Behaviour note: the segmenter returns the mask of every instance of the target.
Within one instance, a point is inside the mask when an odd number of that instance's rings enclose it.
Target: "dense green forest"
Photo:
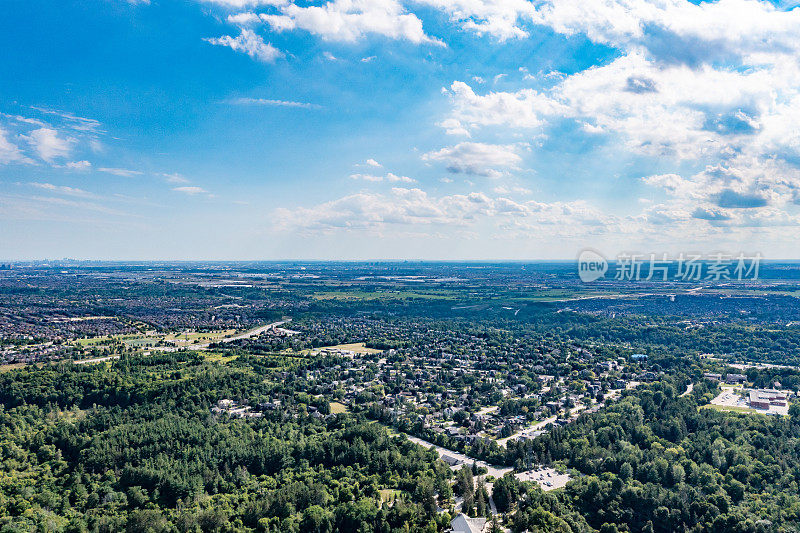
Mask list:
[[[800,496],[797,491],[800,472],[800,419],[732,414],[698,408],[698,399],[704,395],[704,387],[696,387],[693,395],[679,398],[675,385],[666,381],[628,395],[601,412],[579,418],[576,422],[517,448],[516,453],[565,463],[584,474],[566,488],[574,507],[595,527],[603,529],[604,524],[626,525],[629,531],[703,531],[716,532],[797,531],[800,526]]]
[[[275,356],[243,356],[221,365],[188,351],[149,357],[128,356],[109,364],[32,366],[0,374],[0,470],[0,531],[364,531],[447,531],[451,515],[445,510],[464,484],[436,455],[358,414],[320,415],[330,411],[326,399],[307,394],[294,384],[298,369],[329,366],[333,361]],[[800,418],[733,415],[699,407],[717,390],[715,384],[700,380],[691,395],[681,396],[687,377],[678,373],[628,392],[598,412],[581,415],[576,421],[533,440],[509,443],[501,458],[497,448],[468,451],[520,467],[535,463],[563,465],[576,477],[562,490],[544,494],[535,484],[520,482],[510,474],[494,483],[494,499],[511,531],[706,531],[710,532],[795,531],[800,527]],[[264,412],[264,417],[239,419],[214,415],[210,409],[223,397],[251,405],[280,398],[281,409]],[[484,513],[485,498],[478,490],[469,496]]]
[[[0,375],[2,439],[0,443],[0,521],[3,531],[420,531],[435,531],[450,521],[448,515],[437,515],[434,494],[448,492],[450,472],[433,452],[391,435],[383,427],[344,415],[319,419],[309,415],[299,397],[292,411],[248,420],[212,416],[209,406],[220,398],[263,397],[280,393],[292,403],[291,389],[264,378],[275,365],[250,365],[244,360],[230,366],[208,364],[190,354],[174,354],[146,360],[132,358],[113,365],[33,367]],[[398,492],[391,506],[381,504],[381,488]]]

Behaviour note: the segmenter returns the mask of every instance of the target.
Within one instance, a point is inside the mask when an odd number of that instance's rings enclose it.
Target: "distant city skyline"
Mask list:
[[[761,253],[766,259],[800,259],[800,18],[798,3],[734,0],[703,3],[680,0],[540,0],[336,0],[301,4],[287,0],[99,0],[35,3],[13,0],[3,3],[0,31],[0,261],[71,257],[104,260],[506,260],[573,259],[587,246],[612,257],[621,251]]]

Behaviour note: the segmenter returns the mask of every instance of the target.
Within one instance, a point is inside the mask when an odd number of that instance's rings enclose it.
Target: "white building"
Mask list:
[[[488,531],[487,522],[486,518],[470,518],[462,512],[451,521],[451,533],[483,533]]]

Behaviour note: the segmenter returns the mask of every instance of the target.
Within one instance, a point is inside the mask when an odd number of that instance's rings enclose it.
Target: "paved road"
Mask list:
[[[275,322],[249,330],[245,332],[226,338],[220,339],[220,342],[227,343],[248,338],[259,335],[270,329],[284,324],[290,321],[290,320]],[[160,351],[173,352],[183,348],[190,350],[205,350],[211,345],[207,341],[206,343],[182,345],[180,346],[173,346],[151,347],[147,349],[154,351]],[[83,364],[101,362],[115,359],[119,359],[119,355],[115,355],[86,360],[74,361],[75,364]]]
[[[441,447],[419,438],[405,434],[410,441],[427,448],[433,447],[441,457],[445,455],[455,458],[462,462],[463,464],[470,465],[474,462],[477,466],[486,468],[487,474],[498,478],[502,477],[505,473],[513,471],[511,467],[505,467],[493,466],[481,460],[476,460],[458,452]],[[487,483],[485,484],[489,498],[490,512],[494,515],[498,513],[496,505],[493,499],[493,483]],[[481,479],[482,481],[485,476],[476,476],[473,481],[476,489]],[[463,465],[451,466],[454,470],[460,469]]]
[[[227,343],[248,338],[259,335],[272,328],[277,327],[284,324],[288,322],[288,320],[276,322],[259,327],[234,336],[221,339],[220,342]]]
[[[218,342],[223,343],[228,343],[252,337],[259,335],[272,328],[274,328],[284,324],[290,321],[291,320],[279,321],[255,328],[233,336],[220,339]],[[211,343],[206,341],[206,343],[192,344],[177,346],[176,347],[184,348],[184,347],[190,350],[207,350]]]
[[[441,447],[429,442],[410,435],[406,435],[409,440],[427,448],[434,447],[437,452],[441,456],[446,455],[455,458],[465,464],[470,465],[474,462],[479,466],[487,469],[487,473],[497,478],[501,477],[506,473],[514,470],[509,467],[493,466],[481,460],[476,460],[458,452]],[[462,467],[459,464],[457,468]]]
[[[544,429],[547,425],[552,423],[557,420],[557,416],[553,416],[531,426],[529,426],[513,434],[508,437],[503,438],[496,441],[500,446],[505,447],[507,446],[507,442],[513,439],[516,439],[520,437],[524,434],[532,433],[533,432]]]
[[[508,437],[502,439],[498,439],[496,442],[503,447],[507,447],[507,442],[512,439],[516,439],[525,434],[527,434],[542,430],[549,424],[553,423],[557,420],[557,416],[553,416],[531,426],[526,427]],[[577,406],[571,410],[571,416],[570,421],[574,419],[579,413],[588,407],[582,404]],[[602,404],[596,404],[601,407],[602,407]]]

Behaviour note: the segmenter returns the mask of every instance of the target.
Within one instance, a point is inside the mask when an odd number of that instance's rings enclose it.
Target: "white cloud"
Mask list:
[[[534,3],[527,0],[416,0],[417,3],[433,7],[448,14],[452,22],[459,24],[462,29],[482,35],[488,34],[502,41],[514,38],[528,37],[528,32],[521,27],[524,21],[532,20],[535,15]]]
[[[361,174],[359,173],[350,175],[350,179],[372,182],[408,183],[414,183],[417,181],[412,178],[405,176],[399,176],[390,172],[383,176],[379,175]]]
[[[217,38],[209,38],[203,39],[211,44],[216,45],[229,47],[235,51],[246,53],[252,58],[264,62],[272,62],[283,55],[278,49],[267,43],[251,29],[241,28],[241,33],[238,37],[224,36]]]
[[[269,5],[273,6],[285,4],[288,0],[201,0],[207,3],[213,4],[227,8],[234,9],[242,9],[264,5]]]
[[[442,44],[424,33],[421,20],[412,13],[407,13],[400,2],[396,0],[333,0],[319,6],[313,5],[303,7],[290,3],[279,8],[281,14],[262,14],[261,19],[271,26],[274,31],[305,30],[326,40],[352,42],[359,40],[370,34],[380,35],[394,39],[404,39],[416,44],[428,43]]]
[[[208,191],[200,187],[196,186],[183,186],[179,187],[176,187],[171,190],[189,195],[208,194]]]
[[[34,106],[31,106],[32,109],[44,114],[53,116],[60,120],[59,126],[80,132],[87,133],[102,133],[101,129],[101,123],[97,120],[79,116],[69,112]],[[42,124],[39,120],[35,122]]]
[[[460,135],[468,137],[472,137],[469,131],[458,119],[452,118],[447,118],[436,124],[445,130],[448,135]]]
[[[365,165],[378,168],[382,167],[382,165],[374,159],[370,158],[366,160]]]
[[[497,194],[508,195],[513,194],[524,195],[528,195],[532,193],[532,191],[524,187],[518,186],[497,186],[492,190]]]
[[[8,140],[6,131],[0,127],[0,164],[17,163],[29,163],[30,161],[15,144]]]
[[[119,168],[101,167],[97,169],[98,171],[122,177],[126,177],[130,178],[141,174],[143,173],[140,171]]]
[[[469,130],[487,126],[506,126],[516,128],[540,128],[545,122],[544,116],[566,113],[566,107],[555,99],[531,89],[523,89],[517,92],[490,92],[484,95],[477,95],[471,87],[464,82],[456,81],[444,92],[450,96],[452,105],[452,115],[438,124],[450,134],[469,134]]]
[[[393,227],[443,226],[452,228],[469,227],[491,222],[501,229],[513,228],[518,231],[542,231],[545,227],[549,233],[584,234],[597,230],[597,224],[613,224],[615,220],[582,202],[564,203],[517,202],[504,197],[492,198],[481,192],[434,197],[417,188],[393,188],[388,194],[358,193],[310,207],[282,208],[277,210],[275,219],[280,221],[283,229],[312,233],[329,233],[339,231],[354,231],[381,232]]]
[[[275,99],[251,98],[237,98],[229,101],[230,104],[239,105],[269,106],[278,107],[292,107],[310,109],[322,109],[319,105],[310,103]]]
[[[77,188],[56,185],[49,183],[32,182],[28,185],[47,191],[72,196],[87,198],[95,198],[95,195],[87,191]]]
[[[227,21],[238,26],[245,26],[259,24],[261,23],[261,19],[256,13],[250,12],[240,12],[242,13],[231,14],[227,16]]]
[[[550,0],[539,6],[534,21],[549,26],[556,31],[568,35],[583,33],[594,41],[629,50],[640,48],[647,50],[649,56],[663,62],[693,64],[751,57],[761,53],[784,53],[795,54],[800,48],[800,10],[784,11],[767,2],[752,0],[723,0],[698,4],[682,0],[625,0],[586,2],[579,0]]]
[[[75,170],[87,170],[92,167],[91,162],[84,160],[77,161],[67,162],[65,166],[70,169]]]
[[[468,142],[463,142],[453,146],[443,148],[437,151],[428,152],[422,156],[423,160],[443,162],[447,164],[448,171],[452,173],[461,173],[493,177],[499,177],[502,173],[496,168],[516,168],[523,158],[519,155],[520,145],[502,145]]]
[[[181,175],[177,173],[165,173],[161,175],[163,175],[168,183],[175,184],[187,184],[191,182],[188,179]]]
[[[48,127],[34,129],[27,135],[23,136],[40,157],[42,159],[51,163],[54,159],[66,157],[71,153],[72,147],[76,141],[76,139],[60,137],[58,131]]]
[[[755,215],[739,215],[722,210],[766,211],[776,207],[788,210],[800,197],[800,130],[800,69],[795,56],[786,57],[782,52],[743,54],[740,61],[729,66],[701,62],[670,62],[652,58],[644,48],[636,45],[608,63],[562,77],[550,88],[539,92],[524,88],[514,92],[491,92],[481,95],[462,82],[454,83],[449,92],[452,104],[450,115],[438,124],[450,130],[459,127],[473,134],[490,126],[502,126],[507,133],[538,128],[546,136],[548,124],[572,119],[584,133],[607,136],[606,145],[623,154],[656,157],[660,166],[709,168],[692,172],[673,172],[646,178],[646,182],[674,197],[669,212],[680,212],[690,218],[695,213],[710,223],[719,224],[723,221],[756,220]],[[663,211],[647,220],[669,220]],[[752,22],[742,18],[740,24],[746,26]],[[758,220],[780,220],[777,216]]]

